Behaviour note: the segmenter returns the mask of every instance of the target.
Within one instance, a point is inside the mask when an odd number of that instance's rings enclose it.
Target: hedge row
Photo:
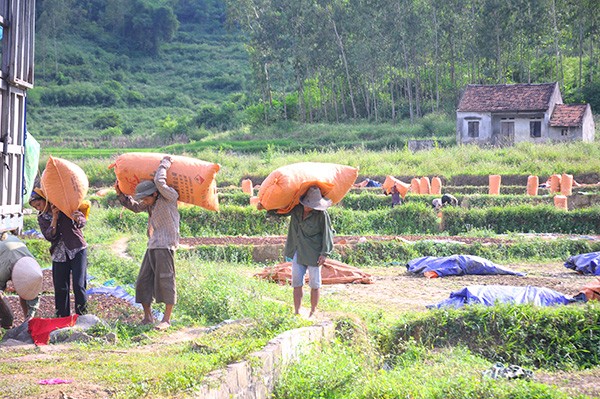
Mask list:
[[[498,234],[510,232],[539,233],[588,234],[600,234],[600,208],[596,207],[573,210],[568,212],[549,206],[539,206],[533,207],[522,205],[520,206],[496,207],[481,209],[445,208],[443,213],[441,230],[452,235],[468,232],[473,229],[482,229],[492,231]]]
[[[486,195],[474,194],[476,195],[456,195],[461,207],[470,208],[481,208],[497,206],[529,205],[533,206],[538,205],[553,205],[553,197],[549,196],[505,195]],[[354,210],[364,210],[364,211],[391,208],[391,197],[377,192],[366,191],[358,194],[352,193],[348,193],[338,205],[341,207]],[[245,206],[249,205],[249,195],[239,192],[233,192],[219,193],[219,203],[222,205],[232,205]],[[434,198],[439,198],[439,195],[412,195],[408,194],[404,200],[404,204],[415,203],[423,204],[430,206]]]
[[[543,205],[553,206],[554,202],[553,197],[548,195],[531,196],[525,195],[491,195],[483,194],[463,195],[457,194],[456,196],[459,201],[461,208],[471,209],[476,208],[503,207],[522,205],[534,206]],[[391,197],[378,192],[366,191],[356,193],[348,193],[341,202],[331,209],[341,207],[346,209],[366,211],[391,209]],[[250,201],[250,196],[235,188],[219,194],[219,202],[221,206],[233,205],[243,207],[249,207]],[[404,199],[404,204],[423,204],[427,207],[431,207],[432,200],[441,196],[435,195],[409,195]],[[103,207],[120,207],[113,192],[103,197],[94,196],[89,198],[95,203]],[[592,196],[588,204],[595,205],[600,204],[600,197]]]
[[[375,265],[379,266],[405,264],[412,259],[425,256],[443,257],[458,254],[479,256],[500,264],[506,264],[507,262],[545,260],[565,261],[569,256],[585,253],[600,251],[600,243],[586,240],[556,239],[558,240],[526,239],[514,241],[507,241],[499,244],[487,245],[477,242],[471,244],[428,239],[424,239],[411,243],[399,241],[367,241],[348,248],[339,247],[334,256],[343,262],[355,265]]]
[[[451,309],[435,310],[411,321],[403,321],[390,330],[389,336],[381,338],[382,352],[392,355],[390,361],[405,350],[406,342],[413,340],[427,347],[467,346],[473,353],[483,356],[492,362],[499,362],[530,367],[551,369],[588,368],[597,367],[600,363],[600,307],[596,304],[543,307],[528,305],[500,305],[492,307],[471,306],[461,309]]]
[[[402,206],[364,211],[348,209],[343,207],[332,207],[329,212],[337,235],[390,235],[413,234],[433,234],[442,232],[455,235],[475,230],[491,231],[500,234],[509,232],[532,233],[600,234],[600,207],[580,209],[567,212],[550,206],[514,206],[496,207],[481,209],[443,208],[441,222],[432,208],[423,203],[409,203]],[[288,217],[273,216],[249,206],[223,205],[220,212],[207,211],[199,207],[187,206],[180,208],[182,236],[251,236],[282,235],[287,233]],[[111,226],[115,226],[124,231],[145,231],[148,216],[144,213],[122,212],[116,208],[108,211],[107,221]]]
[[[506,264],[510,262],[527,261],[564,261],[570,256],[585,253],[600,251],[600,243],[586,240],[577,240],[563,239],[555,240],[529,239],[492,245],[484,245],[478,242],[470,244],[427,239],[410,243],[397,240],[387,241],[368,241],[350,246],[337,246],[331,257],[346,263],[357,266],[393,266],[404,265],[413,259],[424,256],[435,256],[439,257],[457,254],[480,256],[498,264]],[[181,254],[192,253],[207,261],[221,261],[245,264],[249,265],[258,262],[253,256],[254,250],[253,245],[200,245],[187,250],[180,250]],[[276,262],[283,259],[271,259]]]

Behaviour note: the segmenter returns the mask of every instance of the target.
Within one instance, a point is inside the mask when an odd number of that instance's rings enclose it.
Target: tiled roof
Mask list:
[[[582,126],[583,120],[584,115],[588,104],[557,104],[554,109],[552,115],[550,119],[550,126],[565,127],[578,127]]]
[[[458,110],[460,112],[470,111],[479,112],[518,111],[544,111],[548,109],[551,97],[556,87],[557,83],[547,83],[545,84],[524,84],[502,85],[468,85],[459,103]]]

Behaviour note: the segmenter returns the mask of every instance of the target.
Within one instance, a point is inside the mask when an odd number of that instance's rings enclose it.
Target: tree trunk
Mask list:
[[[330,15],[330,19],[332,23],[335,35],[336,35],[337,43],[340,50],[340,54],[342,59],[345,71],[346,78],[348,86],[349,94],[353,112],[353,118],[356,119],[357,117],[357,110],[355,105],[352,84],[351,80],[343,42],[338,32],[337,27],[332,15]]]

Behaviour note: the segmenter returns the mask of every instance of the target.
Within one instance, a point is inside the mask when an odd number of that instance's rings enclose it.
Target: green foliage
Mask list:
[[[540,239],[522,239],[514,241],[509,240],[493,245],[483,245],[479,243],[466,244],[449,241],[443,241],[443,237],[434,237],[426,237],[413,243],[408,243],[394,240],[386,241],[367,241],[348,248],[344,248],[339,256],[343,262],[355,265],[373,265],[377,266],[405,264],[416,257],[429,256],[442,257],[457,254],[473,255],[482,257],[501,264],[508,262],[543,260],[565,261],[569,256],[598,251],[600,250],[600,244],[593,244],[586,240],[557,239],[551,241]]]
[[[291,365],[286,369],[281,379],[277,381],[274,393],[274,399],[291,399],[300,398],[313,399],[338,398],[347,397],[348,392],[361,381],[365,371],[363,361],[359,352],[341,344],[326,345],[319,350],[314,350],[301,358],[300,363]]]
[[[202,321],[203,324],[215,324],[225,320],[245,318],[276,320],[289,312],[286,302],[265,301],[263,297],[273,295],[269,293],[274,289],[281,289],[268,282],[250,277],[241,278],[240,271],[230,265],[209,262],[199,256],[190,256],[177,261],[178,279],[186,283],[178,285],[178,312],[193,320]]]
[[[119,113],[112,111],[110,111],[105,113],[99,114],[95,119],[93,123],[94,127],[101,130],[113,127],[118,127],[121,123],[121,119]]]
[[[403,343],[413,338],[418,343],[427,347],[463,346],[493,362],[500,362],[553,369],[576,368],[590,368],[600,365],[600,357],[597,351],[600,340],[598,332],[600,328],[600,307],[587,304],[581,305],[546,307],[535,307],[531,305],[499,305],[488,307],[476,305],[458,309],[446,309],[434,310],[419,318],[397,324],[392,330],[390,340],[384,343],[383,352],[397,356],[402,354]]]
[[[388,364],[384,366],[365,355],[366,346],[354,344],[351,340],[341,341],[336,340],[301,356],[298,362],[285,368],[275,388],[274,399],[305,398],[345,398],[350,399],[395,398],[502,399],[522,398],[533,399],[566,399],[571,397],[556,388],[532,381],[520,380],[496,380],[480,377],[483,371],[490,368],[491,363],[462,347],[449,347],[430,349],[411,340],[398,342],[399,349],[394,359],[395,366]]]
[[[498,207],[479,209],[445,208],[443,212],[442,229],[450,234],[457,234],[466,232],[473,228],[484,228],[492,230],[499,234],[508,232],[545,233],[588,234],[598,234],[600,223],[600,208],[597,207],[573,210],[568,212],[549,206],[537,206],[533,207],[521,205],[517,206]]]
[[[204,261],[209,262],[224,262],[245,264],[249,265],[253,263],[253,246],[235,245],[197,245],[189,252],[193,254]]]
[[[439,231],[439,227],[436,215],[431,208],[423,204],[414,204],[410,203],[402,206],[386,209],[378,209],[371,211],[356,211],[338,207],[330,208],[330,213],[333,225],[337,233],[341,235],[372,234],[390,235],[405,234],[421,234],[434,233]]]

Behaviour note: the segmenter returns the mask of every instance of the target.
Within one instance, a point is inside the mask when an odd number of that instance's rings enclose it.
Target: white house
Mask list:
[[[487,145],[499,145],[503,146],[526,141],[539,143],[546,142],[576,141],[593,142],[595,137],[595,128],[590,104],[563,104],[558,82],[541,84],[483,85],[468,85],[461,97],[457,111],[457,143]]]

